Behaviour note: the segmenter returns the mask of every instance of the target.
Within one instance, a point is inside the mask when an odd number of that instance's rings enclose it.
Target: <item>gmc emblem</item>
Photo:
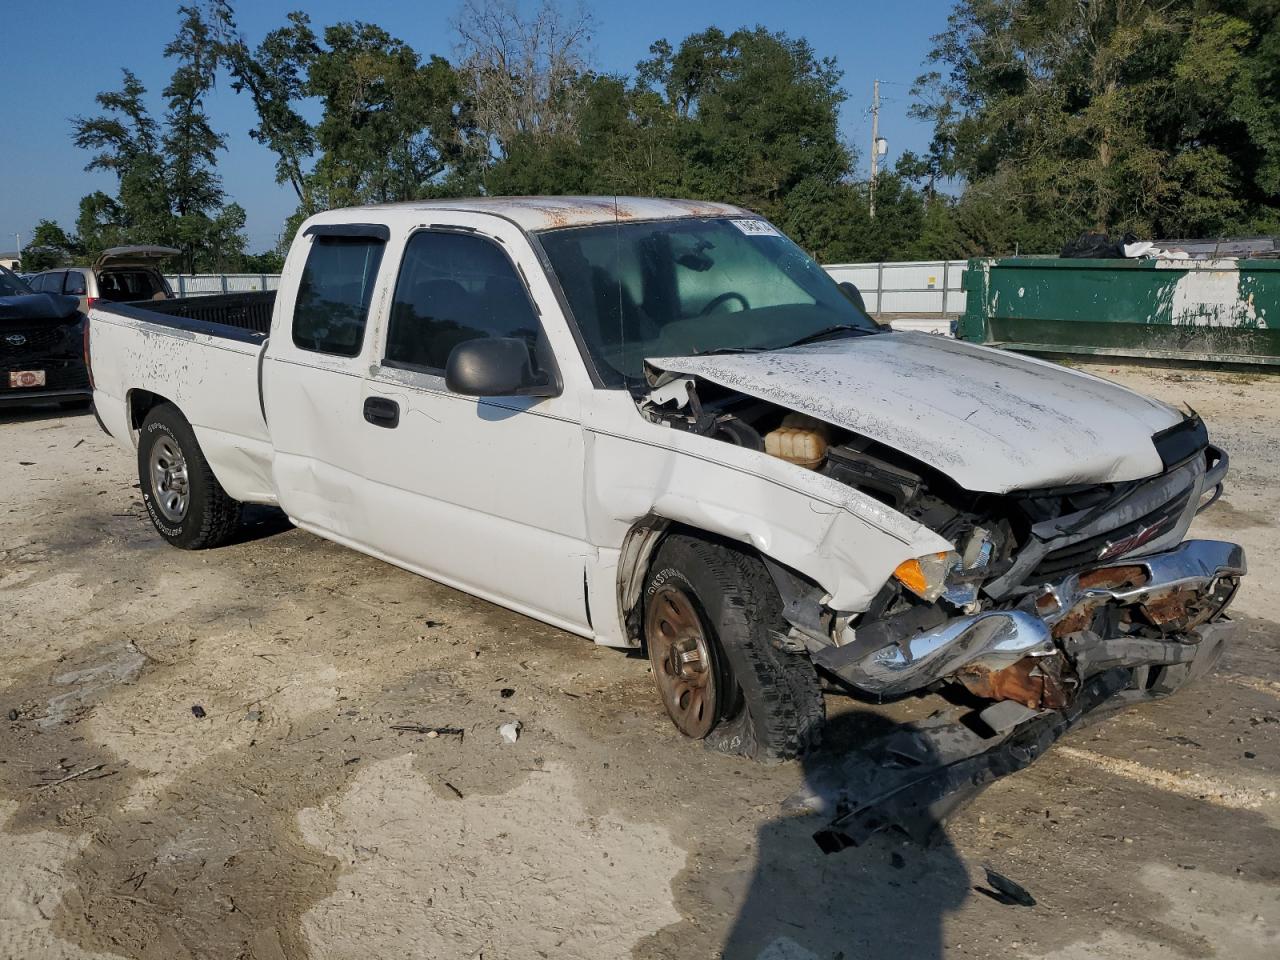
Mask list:
[[[1155,539],[1170,526],[1176,516],[1168,516],[1157,521],[1118,541],[1107,543],[1099,553],[1097,560],[1105,560],[1124,555]]]

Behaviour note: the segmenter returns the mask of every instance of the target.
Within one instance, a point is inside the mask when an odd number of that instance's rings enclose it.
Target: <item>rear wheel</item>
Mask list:
[[[659,547],[645,585],[644,634],[658,691],[672,722],[685,736],[706,741],[709,747],[762,760],[783,760],[800,755],[817,744],[826,714],[817,676],[807,654],[793,649],[784,639],[788,631],[777,591],[761,560],[736,545],[683,535],[672,535]]]
[[[148,413],[141,428],[138,449],[140,487],[146,507],[155,528],[169,543],[183,549],[202,549],[222,545],[234,535],[239,522],[240,504],[225,493],[205,459],[189,423],[172,404],[161,404]]]

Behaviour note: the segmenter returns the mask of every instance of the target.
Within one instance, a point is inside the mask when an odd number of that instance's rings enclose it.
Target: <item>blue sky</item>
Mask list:
[[[70,117],[94,112],[94,94],[119,87],[121,67],[130,67],[147,86],[154,114],[163,113],[159,94],[174,66],[161,53],[176,29],[176,3],[168,0],[116,0],[105,7],[99,0],[47,0],[0,14],[0,85],[5,123],[0,138],[0,250],[14,248],[16,231],[26,240],[37,219],[50,218],[72,228],[80,197],[95,189],[114,190],[110,176],[83,171],[88,155],[71,144]],[[595,22],[594,60],[606,72],[630,72],[656,38],[665,37],[673,42],[713,24],[726,29],[759,24],[808,39],[820,56],[834,56],[844,72],[843,85],[849,96],[841,115],[842,134],[859,148],[864,164],[870,132],[868,111],[873,78],[882,79],[881,135],[889,139],[890,163],[904,149],[922,149],[930,137],[927,126],[907,117],[910,83],[920,72],[933,35],[944,30],[951,0],[925,0],[896,7],[879,3],[740,0],[647,0],[617,4],[586,0]],[[273,155],[247,137],[254,120],[251,104],[222,83],[207,102],[213,126],[228,137],[219,165],[227,195],[247,208],[250,251],[270,248],[295,202],[291,191],[274,183]],[[243,30],[252,42],[282,22],[287,11],[305,8],[317,26],[350,18],[379,24],[423,53],[452,56],[455,40],[450,24],[459,0],[364,0],[357,4],[335,0],[241,0],[236,4]]]

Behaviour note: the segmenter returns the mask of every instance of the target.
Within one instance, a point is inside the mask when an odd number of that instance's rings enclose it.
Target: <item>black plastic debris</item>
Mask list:
[[[994,870],[989,866],[983,866],[989,888],[978,885],[974,887],[975,891],[1005,905],[1031,907],[1035,906],[1037,902],[1030,892],[1020,884]]]
[[[200,704],[196,704],[191,707],[191,712],[195,718],[202,719],[206,717],[206,711]]]
[[[1080,724],[1110,701],[1118,705],[1125,699],[1117,696],[1131,681],[1131,670],[1116,667],[1090,679],[1067,709],[1032,712],[1027,720],[1002,733],[986,737],[950,715],[937,715],[919,723],[902,726],[810,774],[808,786],[783,802],[786,809],[833,816],[828,825],[814,834],[815,841],[826,854],[864,843],[876,831],[896,828],[920,845],[930,846],[940,838],[947,819],[995,780],[1030,765],[1067,731]]]
[[[516,691],[512,688],[502,688],[499,692],[501,697],[505,699],[509,699],[514,695]]]

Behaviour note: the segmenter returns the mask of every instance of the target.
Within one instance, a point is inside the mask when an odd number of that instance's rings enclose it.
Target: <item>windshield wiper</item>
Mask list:
[[[762,352],[765,348],[761,347],[743,346],[735,346],[733,347],[718,347],[695,351],[687,355],[690,356],[706,356],[728,354]]]
[[[855,324],[838,324],[826,327],[802,337],[792,342],[781,345],[774,349],[783,349],[807,344],[830,338],[841,333],[846,333],[860,335],[867,335],[877,332]]]

